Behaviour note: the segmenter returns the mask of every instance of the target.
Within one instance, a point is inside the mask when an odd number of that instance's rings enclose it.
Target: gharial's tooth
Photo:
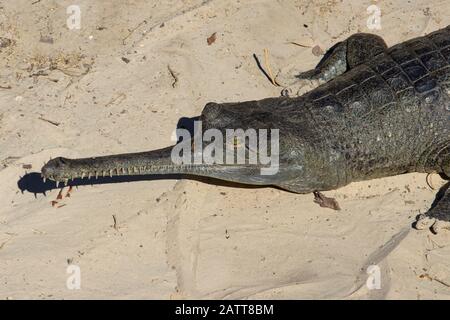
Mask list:
[[[105,177],[106,175],[106,171],[102,171],[102,176]]]
[[[59,185],[59,181],[57,180],[55,180],[56,186],[57,188]]]
[[[113,177],[113,170],[111,169],[109,173],[110,177]]]
[[[95,178],[98,179],[98,172],[96,170],[95,174]]]
[[[85,173],[83,172],[82,171],[81,178],[82,180],[85,176]]]
[[[64,181],[64,185],[65,187],[68,183],[69,179],[65,179]]]
[[[43,177],[43,182],[46,183],[46,179],[47,178]]]

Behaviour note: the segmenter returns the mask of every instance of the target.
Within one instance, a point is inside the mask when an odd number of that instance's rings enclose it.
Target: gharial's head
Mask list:
[[[323,150],[314,145],[315,133],[315,128],[309,124],[304,124],[305,118],[304,113],[297,111],[302,108],[297,104],[292,103],[292,99],[271,98],[261,101],[251,101],[240,103],[226,103],[222,104],[210,103],[205,106],[201,116],[203,131],[203,136],[210,138],[209,131],[214,129],[223,136],[222,146],[224,150],[231,149],[238,153],[240,149],[245,156],[245,160],[249,162],[249,154],[259,159],[257,165],[249,166],[241,166],[229,164],[228,172],[241,177],[241,182],[248,183],[271,184],[281,186],[291,185],[291,189],[300,192],[310,192],[319,189],[334,188],[339,181],[338,173],[329,165],[330,159],[335,159],[337,169],[340,155],[333,150]],[[203,139],[203,156],[205,156],[205,149],[212,139]],[[229,133],[234,133],[229,139]]]
[[[42,169],[43,178],[61,181],[92,176],[101,176],[151,174],[183,174],[212,177],[224,180],[247,184],[285,186],[296,182],[297,191],[307,191],[313,179],[317,179],[317,172],[321,171],[321,160],[312,153],[310,148],[298,138],[302,135],[291,124],[286,116],[277,111],[271,101],[267,102],[250,101],[236,104],[207,104],[200,117],[201,124],[199,132],[195,132],[193,137],[188,130],[188,136],[174,146],[152,151],[126,154],[120,154],[93,158],[71,159],[61,157],[50,160]]]
[[[216,170],[220,167],[222,179],[245,183],[266,185],[277,184],[280,180],[284,180],[283,175],[286,169],[280,171],[280,133],[277,127],[276,115],[273,111],[262,106],[256,100],[240,103],[208,103],[203,110],[198,121],[194,122],[194,132],[186,133],[187,137],[180,133],[182,142],[175,146],[177,151],[183,147],[183,152],[179,153],[201,156],[203,164],[212,164],[206,170],[210,168]],[[184,152],[187,148],[192,151]],[[294,170],[294,165],[289,168]],[[184,158],[185,162],[190,160]]]

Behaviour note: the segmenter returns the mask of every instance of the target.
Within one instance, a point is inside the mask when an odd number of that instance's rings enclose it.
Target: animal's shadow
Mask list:
[[[179,174],[169,174],[165,175],[157,174],[151,174],[147,175],[125,175],[121,176],[90,178],[91,179],[83,178],[85,179],[77,178],[72,180],[67,183],[67,186],[75,186],[92,185],[129,182],[141,181],[164,180],[173,180],[186,179],[194,180],[209,184],[239,188],[262,188],[258,186],[252,186],[229,182],[213,178]],[[57,187],[56,182],[48,180],[44,181],[39,172],[32,172],[26,174],[18,180],[17,184],[22,193],[25,191],[32,193],[36,196],[38,194],[46,194],[46,192],[54,189],[58,189],[64,186],[64,185],[61,181]],[[177,126],[178,129],[182,128],[188,130],[192,137],[194,134],[194,121],[199,120],[199,117],[189,118],[184,117],[179,119]],[[179,142],[181,137],[176,137]]]
[[[450,188],[450,181],[446,183],[440,188],[440,189],[436,195],[435,199],[432,204],[430,209],[434,208],[437,204],[443,197],[444,196],[446,191]],[[441,177],[445,179],[447,179],[449,178],[443,175]]]
[[[128,175],[108,177],[102,177],[87,179],[78,178],[70,181],[66,185],[74,187],[88,185],[93,185],[130,182],[141,181],[168,180],[173,180],[186,179],[193,180],[212,185],[236,188],[244,188],[248,189],[261,188],[265,186],[255,186],[247,185],[224,181],[212,178],[184,175],[171,174],[169,175],[153,175],[149,175],[129,176]],[[47,180],[45,183],[39,172],[32,172],[25,175],[18,180],[17,184],[22,193],[27,192],[35,194],[42,194],[46,195],[46,192],[63,187],[63,183],[59,183],[58,187],[54,181]]]

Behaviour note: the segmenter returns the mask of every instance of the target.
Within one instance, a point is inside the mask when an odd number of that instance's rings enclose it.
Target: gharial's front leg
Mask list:
[[[418,215],[416,223],[415,221],[414,227],[419,230],[429,228],[435,234],[439,232],[444,229],[450,230],[450,182],[444,188],[443,194],[434,206],[424,214]]]
[[[431,209],[424,214],[419,215],[414,225],[415,229],[424,229],[429,228],[435,234],[444,229],[450,230],[450,182],[448,182],[440,191],[437,196],[434,204]],[[441,169],[441,173],[447,177],[450,177],[450,150],[447,149],[446,152],[441,154],[441,157],[438,165]]]
[[[313,69],[294,76],[295,81],[287,87],[282,90],[282,95],[293,96],[302,94],[299,90],[306,84],[301,80],[306,80],[312,83],[314,87],[329,81],[344,73],[350,69],[367,61],[386,50],[387,46],[383,39],[376,35],[363,33],[359,33],[351,36],[345,40],[336,44],[328,50],[317,66]]]

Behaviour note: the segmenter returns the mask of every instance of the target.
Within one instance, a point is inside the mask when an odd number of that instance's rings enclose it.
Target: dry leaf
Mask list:
[[[341,210],[339,205],[337,201],[333,198],[331,198],[327,197],[321,193],[316,191],[314,194],[315,197],[314,202],[319,204],[322,207],[330,208],[334,210]]]
[[[214,32],[211,36],[207,38],[207,44],[209,45],[213,44],[216,40],[216,32]]]

